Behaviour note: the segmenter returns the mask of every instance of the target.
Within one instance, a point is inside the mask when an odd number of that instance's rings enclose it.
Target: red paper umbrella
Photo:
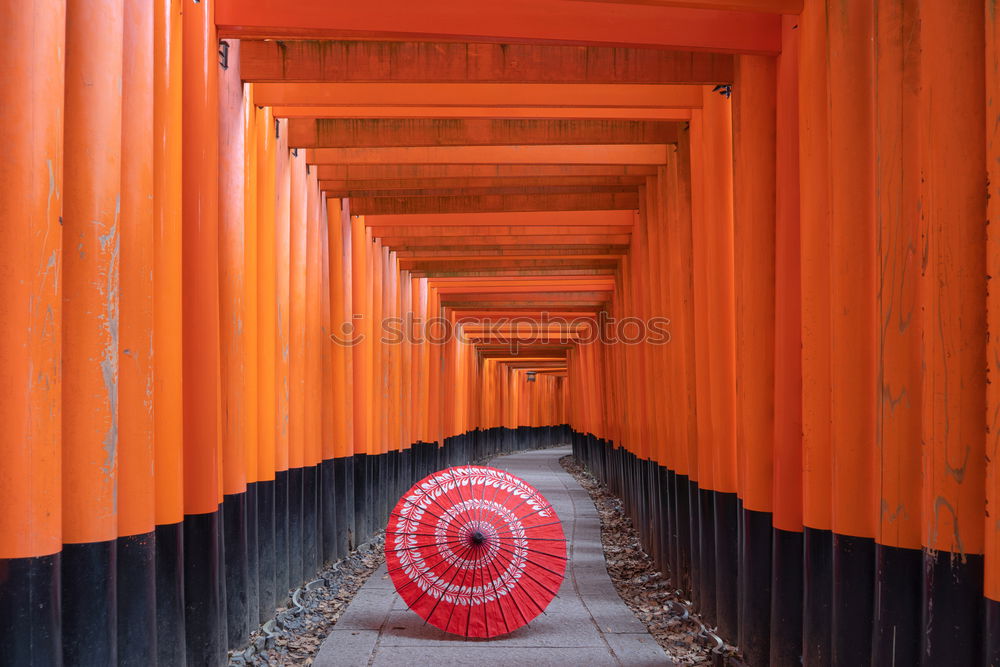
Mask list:
[[[563,529],[551,505],[533,487],[509,473],[491,467],[465,466],[449,468],[428,476],[412,487],[400,500],[392,512],[386,532],[385,551],[388,570],[399,593],[411,609],[440,630],[470,637],[492,637],[512,632],[541,614],[556,594],[565,576],[566,547]]]

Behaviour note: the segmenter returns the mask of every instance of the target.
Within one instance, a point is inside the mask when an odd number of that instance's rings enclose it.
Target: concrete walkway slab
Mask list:
[[[557,597],[545,612],[530,624],[509,634],[489,640],[467,639],[439,631],[408,610],[393,586],[383,564],[363,586],[321,648],[313,664],[317,667],[394,667],[428,665],[544,666],[549,665],[672,665],[655,640],[621,600],[607,574],[600,538],[600,523],[591,498],[559,464],[558,459],[571,451],[568,447],[520,453],[496,459],[489,465],[512,472],[537,488],[555,507],[568,539],[569,560],[566,577]]]

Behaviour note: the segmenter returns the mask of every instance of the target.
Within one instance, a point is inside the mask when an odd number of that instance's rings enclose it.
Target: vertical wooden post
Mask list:
[[[928,0],[920,4],[920,101],[919,105],[921,230],[926,240],[921,288],[924,372],[922,398],[923,483],[924,605],[921,659],[929,663],[979,664],[982,659],[983,524],[986,396],[984,365],[986,357],[986,254],[983,224],[987,214],[983,175],[986,168],[984,38],[984,14],[982,2]]]
[[[714,482],[713,491],[716,563],[717,619],[721,631],[728,636],[737,635],[737,610],[736,579],[730,575],[736,570],[738,535],[736,433],[735,305],[733,215],[732,111],[730,101],[706,87],[704,95],[702,149],[705,174],[703,204],[706,244],[710,264],[705,268],[708,275],[708,309],[711,387],[711,417],[714,424]]]
[[[985,630],[986,634],[984,664],[1000,662],[1000,526],[996,523],[993,511],[1000,503],[1000,450],[1000,380],[997,376],[1000,365],[1000,289],[991,277],[988,284],[987,307],[987,328],[988,332],[986,401],[987,420],[986,452],[987,462],[986,476],[985,561],[984,566]],[[1000,276],[1000,12],[995,11],[986,12],[985,33],[985,68],[986,94],[985,98],[987,190],[987,276]]]
[[[258,502],[258,552],[259,612],[261,618],[267,618],[277,604],[275,523],[276,509],[276,434],[279,426],[276,419],[278,388],[276,383],[277,347],[276,238],[275,178],[277,169],[275,151],[275,123],[269,107],[256,111],[258,140],[256,217],[257,221],[257,345],[256,349],[258,377],[257,412]]]
[[[0,76],[0,105],[5,111],[6,121],[0,125],[0,141],[6,150],[0,168],[4,191],[0,198],[0,221],[5,231],[0,237],[0,388],[0,419],[5,431],[0,441],[0,507],[0,568],[7,573],[0,591],[0,624],[11,639],[7,642],[5,658],[16,664],[28,664],[32,659],[57,665],[61,660],[59,579],[62,537],[61,470],[62,297],[63,243],[63,105],[61,101],[65,77],[66,0],[49,0],[31,3],[7,2],[0,9],[0,34],[10,50]]]
[[[737,414],[736,433],[742,496],[739,595],[739,644],[751,664],[766,664],[769,659],[771,576],[771,527],[774,443],[775,275],[777,59],[767,56],[737,56],[733,92],[734,181],[735,317]]]
[[[277,592],[279,596],[292,586],[289,543],[290,452],[290,364],[290,294],[289,290],[291,166],[288,145],[288,121],[283,119],[275,121],[276,144],[275,189],[274,205],[275,209],[275,345],[274,350],[276,403],[275,428],[275,539]]]
[[[777,61],[775,274],[775,332],[773,520],[770,657],[772,665],[797,661],[802,654],[803,571],[802,398],[801,273],[799,123],[799,87],[800,17],[787,16],[782,19],[782,52]]]
[[[831,302],[829,156],[829,101],[827,55],[826,0],[806,0],[800,20],[799,98],[801,260],[802,364],[802,444],[804,573],[802,655],[806,664],[829,665],[831,660],[832,520],[832,468],[830,394],[831,370]]]
[[[873,133],[873,7],[868,3],[851,3],[828,14],[830,110],[829,121],[831,236],[829,251],[831,267],[831,437],[833,456],[833,566],[838,575],[833,580],[832,659],[838,665],[857,664],[870,660],[874,571],[874,536],[877,505],[874,492],[876,377],[876,253]]]
[[[307,195],[306,204],[306,262],[304,299],[305,303],[304,321],[305,327],[305,402],[303,490],[304,542],[304,579],[311,578],[319,568],[322,561],[320,554],[321,543],[320,506],[320,464],[322,460],[322,364],[321,338],[322,332],[320,314],[321,307],[320,236],[320,194],[315,170],[307,167],[306,180]]]
[[[922,262],[919,197],[919,169],[920,151],[918,131],[920,33],[917,4],[888,1],[877,4],[875,79],[875,133],[877,205],[878,298],[876,462],[879,510],[876,538],[876,563],[875,598],[878,602],[871,658],[875,663],[912,664],[919,662],[921,596],[923,572],[920,549],[921,481],[920,458],[922,377],[920,267]]]
[[[63,533],[62,592],[64,660],[72,664],[86,659],[108,664],[116,662],[116,610],[115,539],[117,535],[119,416],[119,283],[122,119],[121,98],[123,31],[123,1],[87,2],[75,0],[66,5],[65,171],[73,177],[65,181],[63,229],[65,253],[62,272],[63,298],[63,450]],[[94,42],[105,46],[95,50]]]
[[[242,106],[245,134],[244,157],[245,168],[244,189],[244,313],[244,376],[246,385],[244,392],[246,423],[244,427],[244,451],[247,486],[247,559],[248,565],[247,598],[248,627],[253,628],[261,624],[259,609],[259,530],[258,498],[260,475],[259,446],[259,387],[258,346],[259,342],[258,319],[258,157],[261,151],[259,144],[260,136],[258,123],[262,115],[253,102],[253,84],[247,84],[243,86]]]
[[[183,564],[184,479],[183,474],[184,436],[183,398],[182,213],[182,0],[157,0],[154,17],[153,68],[154,104],[153,200],[154,212],[153,271],[154,419],[156,530],[155,584],[156,598],[157,653],[159,664],[177,664],[185,659]]]
[[[245,230],[247,226],[245,187],[248,167],[246,163],[246,126],[243,87],[240,75],[240,45],[238,40],[228,40],[227,68],[219,68],[218,82],[219,108],[217,121],[219,129],[219,218],[220,358],[222,405],[220,420],[222,431],[221,447],[223,458],[222,481],[223,503],[222,507],[225,568],[227,647],[238,647],[249,632],[246,590],[248,575],[246,432],[249,400],[246,372],[248,314],[246,310],[246,275]]]
[[[153,325],[154,242],[153,213],[153,7],[148,1],[126,0],[124,8],[124,28],[122,98],[124,113],[122,118],[120,335],[118,353],[120,362],[119,535],[117,551],[118,603],[118,650],[120,662],[150,663],[156,661],[155,552],[152,534],[155,524]]]
[[[220,359],[218,257],[219,150],[218,123],[218,51],[214,20],[214,1],[186,2],[183,11],[183,296],[184,453],[185,532],[184,537],[186,634],[188,662],[224,659],[221,578],[218,565],[219,489],[219,367]]]

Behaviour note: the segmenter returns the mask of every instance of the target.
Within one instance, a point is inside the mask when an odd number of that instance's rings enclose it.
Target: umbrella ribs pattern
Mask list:
[[[526,624],[543,611],[556,594],[564,576],[566,560],[565,536],[555,511],[540,493],[518,478],[495,468],[469,466],[452,468],[430,475],[412,488],[396,505],[386,533],[387,562],[394,584],[410,608],[441,630],[466,636],[491,637],[510,632]]]

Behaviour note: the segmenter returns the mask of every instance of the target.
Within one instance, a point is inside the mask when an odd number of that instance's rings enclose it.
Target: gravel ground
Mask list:
[[[383,533],[379,533],[370,542],[361,545],[347,558],[336,562],[320,571],[316,579],[294,591],[289,606],[278,608],[276,616],[251,634],[249,647],[242,651],[230,653],[229,667],[240,667],[248,665],[274,667],[292,665],[310,665],[324,640],[357,592],[377,567],[384,561],[383,546]]]
[[[672,586],[670,578],[657,570],[651,559],[645,552],[630,519],[623,511],[621,500],[615,496],[570,455],[561,458],[560,463],[589,493],[597,508],[601,521],[603,547],[609,574],[621,598],[647,628],[670,659],[680,665],[730,664],[730,659],[736,657],[737,649],[727,644],[701,620],[681,591]]]

